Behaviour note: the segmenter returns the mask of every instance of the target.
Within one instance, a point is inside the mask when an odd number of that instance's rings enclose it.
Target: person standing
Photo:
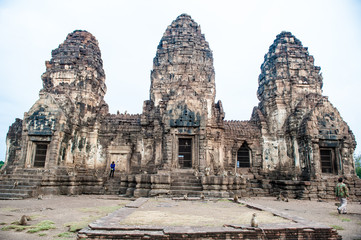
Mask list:
[[[344,214],[348,213],[347,212],[346,208],[347,204],[347,199],[349,196],[348,189],[344,182],[344,180],[341,176],[338,180],[338,182],[335,189],[336,199],[338,199],[340,201],[340,205],[337,209],[339,214],[343,213]]]
[[[114,177],[115,165],[114,161],[113,161],[110,166],[110,170],[111,169],[109,177]]]

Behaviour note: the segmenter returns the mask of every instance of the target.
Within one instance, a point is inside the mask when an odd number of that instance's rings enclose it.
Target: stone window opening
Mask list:
[[[38,142],[40,143],[36,143],[35,151],[34,162],[34,167],[45,167],[45,164],[47,152],[48,144],[43,142]]]
[[[248,143],[243,143],[241,147],[238,149],[237,154],[237,160],[236,167],[239,168],[249,168],[250,166],[250,152],[251,152],[247,144]]]
[[[335,153],[335,149],[333,148],[320,148],[320,152],[321,168],[322,173],[338,174],[337,173],[337,165]]]

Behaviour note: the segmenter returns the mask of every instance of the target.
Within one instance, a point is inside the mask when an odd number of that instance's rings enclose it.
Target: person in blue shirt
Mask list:
[[[110,170],[111,169],[109,177],[114,177],[115,165],[114,161],[113,161],[110,166]]]

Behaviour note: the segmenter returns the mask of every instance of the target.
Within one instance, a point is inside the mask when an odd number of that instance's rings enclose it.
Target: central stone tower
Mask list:
[[[202,33],[199,25],[188,15],[182,14],[167,28],[158,46],[157,52],[153,62],[153,69],[151,73],[151,78],[150,101],[146,101],[146,105],[154,110],[164,134],[163,143],[163,159],[165,163],[165,167],[180,168],[196,168],[205,164],[205,136],[207,127],[218,123],[222,124],[223,115],[220,102],[215,105],[215,76],[213,64],[213,56],[208,43]]]

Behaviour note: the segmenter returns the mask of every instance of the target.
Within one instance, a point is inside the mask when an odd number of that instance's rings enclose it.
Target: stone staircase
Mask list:
[[[197,197],[201,196],[203,189],[200,176],[199,178],[198,178],[194,175],[192,171],[186,171],[182,172],[176,172],[171,174],[171,179],[170,192],[172,196],[178,196],[183,197],[185,194],[189,197]]]
[[[247,184],[247,191],[249,196],[254,197],[267,197],[271,196],[269,192],[269,190],[271,187],[271,185],[269,185],[269,181],[266,183],[260,180],[254,179],[250,179],[248,183]],[[267,187],[264,185],[268,185]]]
[[[104,194],[109,195],[119,195],[120,193],[121,182],[121,178],[120,175],[115,174],[113,178],[111,178],[107,177],[107,179],[104,184]]]
[[[27,198],[36,196],[40,185],[42,180],[42,173],[35,169],[25,169],[21,170],[18,170],[10,174],[0,174],[0,200],[14,200]]]

